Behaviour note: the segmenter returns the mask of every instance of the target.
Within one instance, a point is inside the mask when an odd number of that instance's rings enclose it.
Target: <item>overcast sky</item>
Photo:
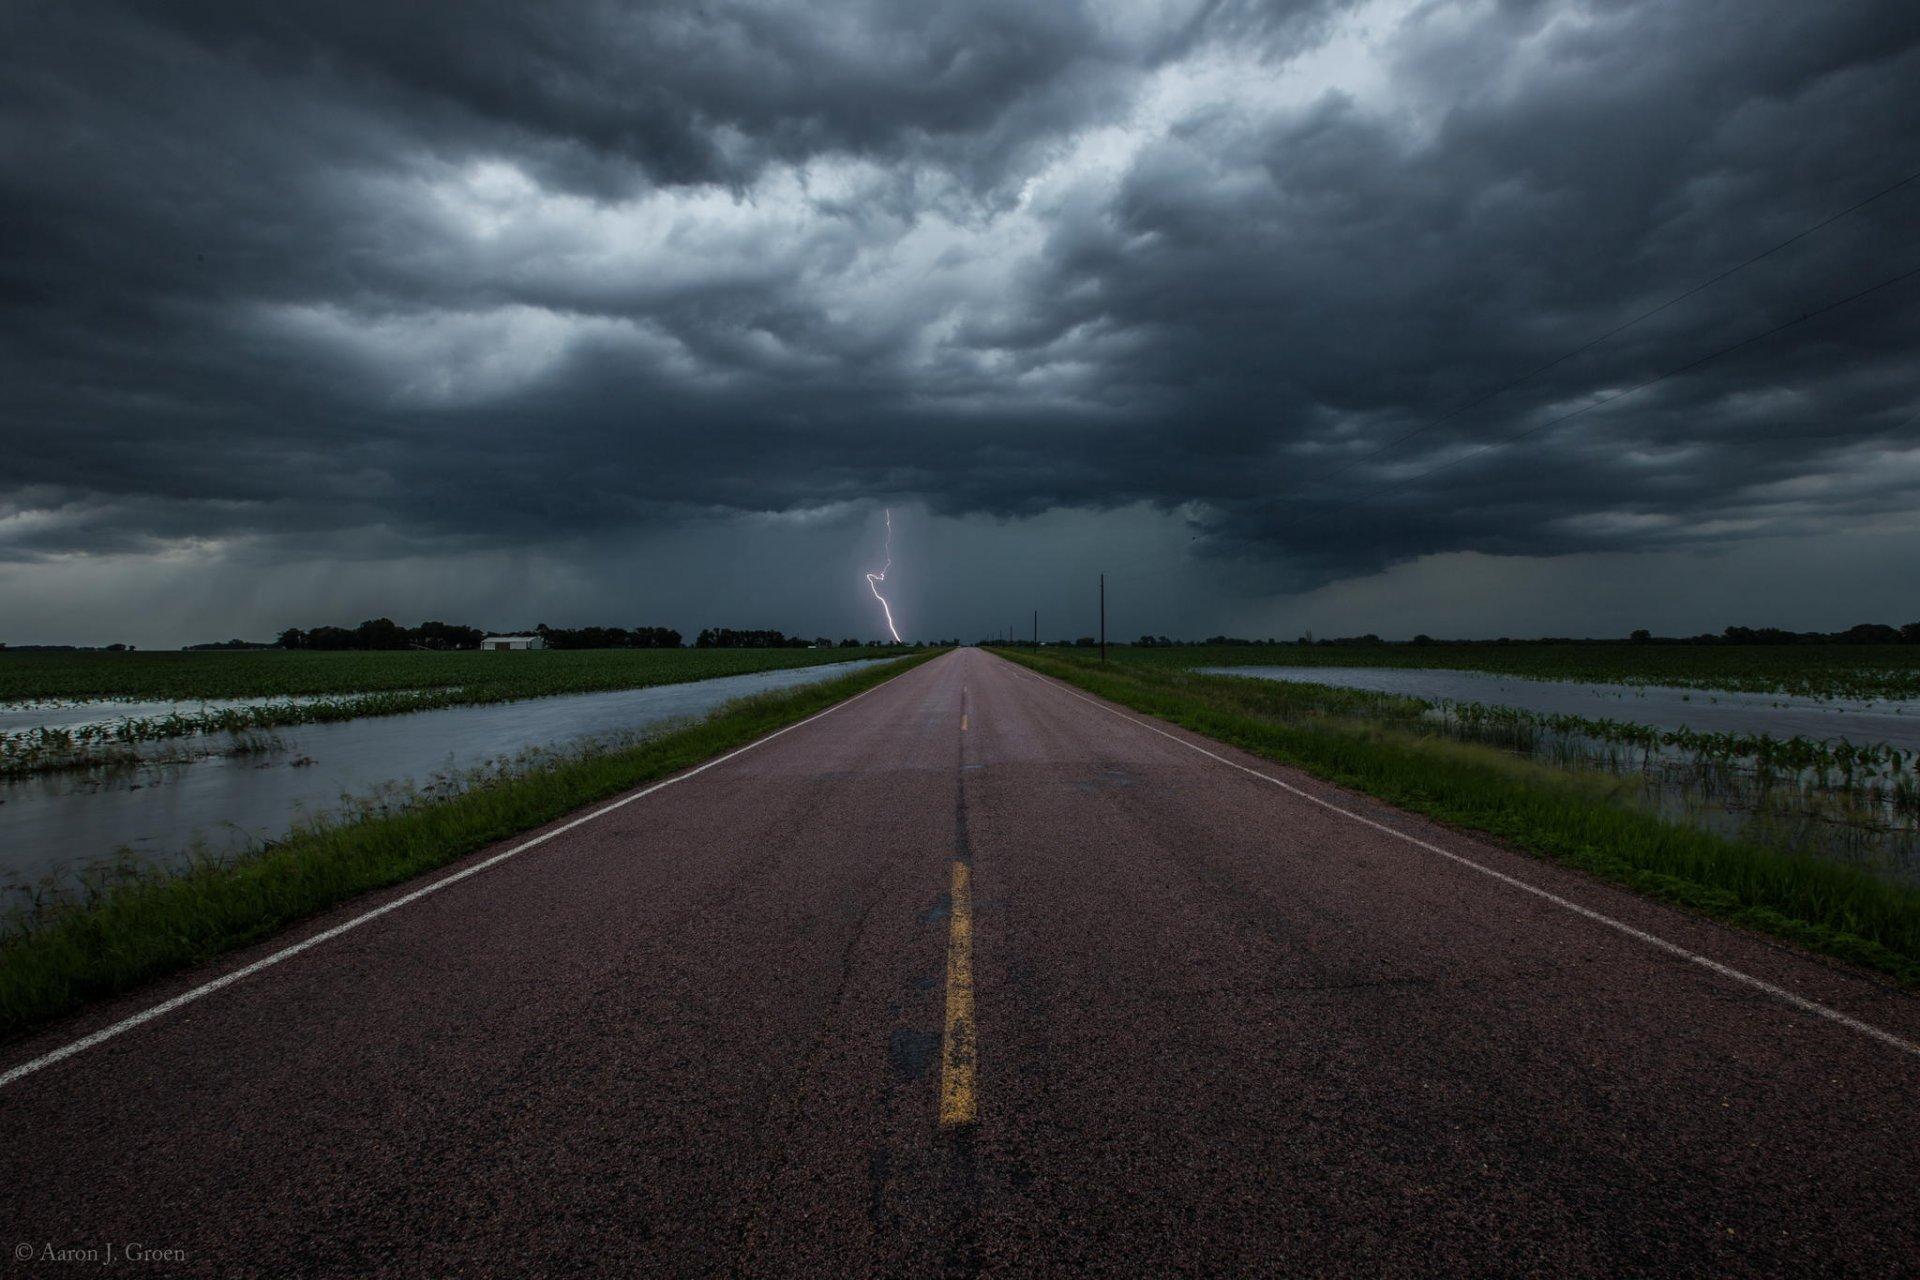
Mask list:
[[[894,510],[896,611],[909,635],[977,637],[1040,616],[1045,635],[1086,632],[1104,568],[1118,633],[1606,634],[1920,619],[1920,275],[1920,180],[1592,346],[1592,340],[1920,170],[1920,7],[1907,0],[1380,0],[1368,3],[479,3],[25,3],[0,9],[0,641],[173,644],[382,615],[480,623],[772,626],[803,633],[876,635],[883,508]]]

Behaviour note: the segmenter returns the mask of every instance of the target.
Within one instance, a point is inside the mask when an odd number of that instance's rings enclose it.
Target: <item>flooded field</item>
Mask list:
[[[1433,669],[1235,666],[1198,668],[1196,674],[1273,680],[1291,688],[1353,691],[1321,696],[1344,701],[1317,710],[1305,694],[1304,714],[1332,715],[1492,746],[1556,766],[1613,774],[1633,802],[1701,827],[1775,847],[1853,863],[1902,882],[1920,884],[1920,701],[1868,697],[1847,699],[1519,678],[1501,674]]]
[[[1920,701],[1878,698],[1818,699],[1780,694],[1531,679],[1479,672],[1431,669],[1276,666],[1199,667],[1200,674],[1251,677],[1373,691],[1447,703],[1476,703],[1512,707],[1541,714],[1622,720],[1667,729],[1869,743],[1884,743],[1910,751],[1920,751]]]
[[[318,699],[258,698],[254,699],[215,699],[190,701],[128,700],[58,700],[0,705],[0,734],[25,732],[36,728],[69,730],[122,724],[131,720],[181,717],[241,709],[280,702],[297,703],[314,701]]]
[[[597,693],[876,658],[904,652],[895,646],[785,646],[773,648],[574,649],[507,654],[460,650],[169,652],[0,652],[0,778],[203,756],[235,734],[554,696]]]
[[[62,877],[99,861],[123,856],[147,865],[173,865],[196,851],[229,855],[279,837],[302,821],[339,812],[349,804],[436,787],[478,769],[511,764],[528,753],[563,751],[637,735],[675,721],[698,718],[734,698],[828,680],[880,662],[882,658],[776,670],[634,689],[503,702],[171,741],[153,749],[196,756],[189,762],[148,762],[0,780],[0,884],[17,893],[49,876]]]

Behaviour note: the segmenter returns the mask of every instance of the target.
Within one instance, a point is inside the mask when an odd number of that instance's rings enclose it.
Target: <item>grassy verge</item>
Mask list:
[[[100,995],[115,992],[248,943],[366,891],[402,882],[488,845],[727,751],[857,694],[937,655],[929,651],[827,682],[737,701],[690,727],[619,750],[577,757],[394,814],[301,833],[254,856],[119,885],[94,901],[53,912],[0,944],[0,1035],[12,1033]]]
[[[1251,681],[1205,677],[1153,664],[1099,663],[1081,658],[1003,651],[1003,656],[1121,704],[1459,828],[1479,832],[1681,906],[1768,933],[1920,985],[1920,891],[1886,881],[1855,867],[1729,840],[1623,804],[1616,780],[1523,761],[1485,747],[1432,739],[1332,716],[1304,723],[1290,722],[1276,712],[1275,693]]]

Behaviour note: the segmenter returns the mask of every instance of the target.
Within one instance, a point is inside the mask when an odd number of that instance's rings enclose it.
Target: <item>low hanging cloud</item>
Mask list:
[[[549,5],[22,5],[0,20],[0,379],[0,559],[227,545],[363,548],[372,529],[398,558],[657,528],[685,519],[905,500],[949,518],[1154,508],[1184,521],[1184,556],[1247,561],[1300,588],[1457,551],[1535,555],[1696,547],[1844,530],[1908,508],[1920,450],[1919,280],[1906,281],[1641,391],[1618,393],[1912,267],[1918,182],[1507,391],[1487,393],[1904,176],[1917,162],[1905,135],[1920,106],[1920,9],[1898,2],[1811,6],[1787,0],[1485,0],[1481,2],[625,6],[579,0]]]

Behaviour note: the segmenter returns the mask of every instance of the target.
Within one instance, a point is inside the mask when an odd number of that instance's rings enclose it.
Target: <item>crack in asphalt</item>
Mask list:
[[[831,1037],[832,1027],[852,978],[856,954],[870,924],[875,909],[885,894],[885,872],[875,877],[876,889],[866,900],[851,935],[842,950],[835,987],[828,998],[816,1032],[794,1075],[795,1085],[783,1106],[770,1106],[767,1115],[785,1111],[785,1119],[777,1123],[778,1135],[771,1142],[761,1136],[768,1127],[764,1122],[756,1139],[770,1157],[742,1223],[738,1241],[736,1274],[756,1274],[758,1270],[750,1265],[763,1245],[761,1225],[769,1207],[776,1203],[770,1192],[790,1164],[795,1130],[799,1128],[812,1081]]]

